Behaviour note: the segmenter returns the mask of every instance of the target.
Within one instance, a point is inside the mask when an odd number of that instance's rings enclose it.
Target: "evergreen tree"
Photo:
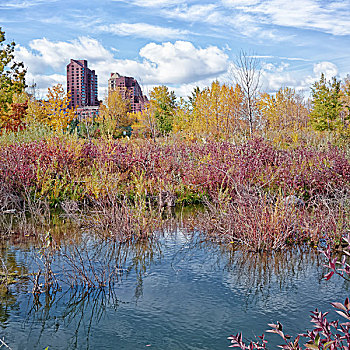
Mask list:
[[[169,92],[168,88],[165,86],[158,86],[153,89],[150,93],[150,101],[151,109],[157,122],[157,126],[158,130],[161,134],[166,135],[172,131],[174,119],[176,104],[176,97],[173,91]]]
[[[314,83],[312,87],[312,104],[313,108],[310,114],[310,120],[311,124],[315,129],[320,131],[327,130],[331,131],[336,129],[339,125],[340,121],[340,113],[342,109],[340,82],[334,76],[331,81],[327,81],[323,73],[320,80],[320,81]]]

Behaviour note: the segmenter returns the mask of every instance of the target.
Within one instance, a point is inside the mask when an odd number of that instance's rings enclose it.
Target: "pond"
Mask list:
[[[81,349],[226,349],[229,345],[228,336],[242,331],[245,338],[250,339],[265,332],[269,323],[280,321],[287,333],[292,335],[312,328],[309,313],[317,308],[322,311],[330,310],[332,301],[343,301],[349,295],[349,284],[337,277],[325,282],[323,276],[327,271],[323,266],[323,257],[313,250],[300,248],[272,254],[256,254],[239,251],[201,240],[200,235],[189,235],[178,229],[147,241],[122,244],[85,235],[72,242],[60,242],[61,250],[53,256],[52,268],[60,285],[60,290],[33,294],[33,281],[21,278],[18,283],[9,285],[9,292],[1,294],[0,320],[1,336],[12,349]],[[37,254],[36,243],[19,244],[7,241],[2,248],[2,259],[9,270],[25,275],[37,270],[43,266],[43,252]],[[104,288],[85,288],[75,286],[85,278],[91,278],[92,283],[100,278],[106,282]],[[268,336],[271,348],[275,348],[283,340],[273,333]],[[332,309],[328,318],[337,319],[336,313]],[[79,271],[84,264],[86,272]]]

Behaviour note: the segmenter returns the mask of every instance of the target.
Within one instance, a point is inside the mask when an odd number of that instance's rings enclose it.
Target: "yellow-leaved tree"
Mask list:
[[[100,122],[102,127],[102,131],[108,135],[115,137],[119,136],[123,133],[123,129],[132,125],[134,116],[130,113],[131,109],[130,99],[126,88],[119,88],[110,92],[109,92],[100,108],[98,121]]]
[[[47,97],[44,101],[33,98],[28,100],[27,119],[27,123],[34,124],[43,124],[49,126],[51,129],[56,130],[64,131],[76,116],[76,110],[69,107],[71,96],[70,92],[65,93],[61,83],[48,89]]]
[[[196,90],[191,99],[191,108],[188,109],[184,108],[177,113],[176,124],[176,129],[180,129],[191,138],[220,138],[227,139],[231,137],[242,128],[242,105],[244,96],[238,84],[234,87],[214,81],[211,86],[206,88],[201,91]]]
[[[154,141],[158,134],[158,129],[157,120],[155,116],[154,110],[154,106],[149,101],[144,107],[144,108],[140,113],[140,111],[133,114],[133,118],[134,122],[132,125],[133,133],[136,135],[141,135],[145,137],[151,137]]]
[[[309,114],[307,104],[304,99],[303,95],[298,93],[293,89],[286,87],[280,89],[276,94],[272,95],[266,93],[262,94],[258,102],[261,118],[260,122],[262,129],[266,132],[270,130],[275,131],[281,131],[283,130],[289,132],[297,131],[307,127],[309,118]]]
[[[76,115],[75,109],[69,107],[71,96],[70,92],[66,93],[65,92],[61,84],[58,84],[48,89],[47,100],[42,102],[42,112],[39,117],[43,119],[40,120],[45,123],[55,130],[65,130]]]
[[[37,123],[44,124],[55,130],[66,130],[69,124],[76,116],[76,110],[72,108],[69,108],[70,98],[70,92],[65,93],[61,84],[58,84],[48,89],[46,100],[43,101],[32,98],[28,100],[27,121],[29,123]]]
[[[182,98],[181,97],[176,110],[174,119],[173,132],[181,134],[189,139],[195,139],[194,134],[191,129],[192,127],[192,113],[194,104],[195,93],[189,97],[189,102]]]
[[[26,128],[26,124],[28,103],[28,95],[24,92],[19,93],[14,93],[12,96],[12,102],[9,106],[5,112],[4,108],[0,113],[0,134],[4,132],[16,132],[22,130]]]

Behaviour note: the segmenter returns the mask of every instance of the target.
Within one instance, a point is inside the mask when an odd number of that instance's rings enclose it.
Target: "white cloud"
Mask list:
[[[291,61],[300,61],[309,62],[312,60],[298,57],[287,57],[281,56],[263,55],[254,55],[250,57],[253,57],[259,59],[268,59],[266,58],[273,59],[277,59]]]
[[[113,54],[107,50],[95,39],[87,37],[80,37],[79,39],[68,42],[53,42],[45,38],[32,40],[29,44],[30,50],[22,46],[19,46],[16,52],[16,58],[24,62],[27,67],[34,73],[42,72],[50,68],[59,69],[69,63],[70,58],[78,59],[83,57],[92,63],[95,64],[113,59]]]
[[[329,1],[313,0],[272,0],[268,1],[262,0],[253,1],[233,0],[222,0],[224,5],[240,11],[251,16],[257,24],[270,24],[287,27],[291,27],[316,30],[337,35],[350,35],[350,19],[348,15],[350,9],[350,5],[348,1],[338,0]]]
[[[212,77],[226,71],[228,67],[228,56],[222,50],[215,46],[211,46],[205,49],[199,48],[195,48],[192,43],[185,41],[177,41],[173,44],[169,42],[158,45],[154,43],[148,44],[140,50],[140,56],[153,63],[154,67],[156,81],[160,83],[187,83],[208,77]]]
[[[47,88],[58,84],[62,84],[65,89],[66,83],[66,77],[65,75],[57,74],[47,74],[49,75],[41,74],[36,74],[34,75],[30,72],[28,72],[26,76],[26,83],[28,86],[28,90],[29,94],[34,92],[31,87],[35,82],[35,97],[41,99],[45,99],[47,95]]]
[[[285,72],[276,70],[274,71],[272,70],[268,72],[264,71],[262,75],[262,90],[265,91],[270,92],[274,92],[278,91],[281,87],[295,87],[299,85],[300,85],[300,83],[293,73],[294,72]]]
[[[161,9],[161,13],[168,18],[190,22],[198,22],[207,23],[215,27],[224,27],[237,35],[237,34],[258,39],[269,39],[275,41],[279,41],[291,39],[291,35],[282,34],[278,27],[291,27],[301,29],[316,30],[337,35],[350,35],[350,18],[348,14],[350,11],[350,5],[349,1],[337,0],[330,1],[320,0],[244,0],[221,0],[221,1],[205,4],[196,4],[191,6],[186,3],[181,3],[176,6]]]
[[[329,80],[333,77],[338,75],[338,68],[334,63],[326,61],[322,61],[324,62],[315,63],[313,66],[313,75],[308,75],[302,79],[301,83],[299,84],[303,87],[307,87],[309,88],[317,81],[319,81],[322,73],[324,74],[326,79]]]
[[[185,0],[115,0],[113,1],[119,2],[123,2],[141,7],[161,8],[174,6],[179,4],[185,2]]]
[[[337,74],[338,70],[337,66],[330,62],[320,62],[309,66],[313,67],[313,75],[309,75],[305,78],[305,71],[296,70],[287,62],[282,61],[279,63],[261,62],[261,66],[260,87],[262,92],[275,93],[281,88],[286,87],[294,88],[297,91],[302,93],[306,96],[309,96],[311,84],[320,79],[321,71],[325,74],[326,78],[329,79]],[[194,87],[198,86],[202,89],[208,85],[209,87],[214,78],[210,78],[187,84],[183,84],[178,87],[172,88],[178,96],[189,96]],[[217,76],[219,83],[234,84],[233,72],[237,69],[232,62],[227,72]],[[265,57],[266,58],[277,58],[273,56]]]
[[[233,7],[248,6],[255,5],[260,2],[258,1],[260,0],[222,0],[223,4],[227,6]]]
[[[324,73],[326,79],[330,79],[338,74],[338,69],[336,65],[334,63],[325,61],[323,62],[321,62],[314,64],[313,73],[314,71],[315,76],[319,78],[323,72],[323,75]]]
[[[218,6],[214,4],[197,5],[189,6],[186,4],[174,8],[168,9],[162,11],[163,15],[169,18],[173,18],[191,22],[201,21],[210,23],[215,24],[220,24],[221,22],[222,15],[218,10],[217,12]]]
[[[264,63],[262,66],[264,70],[271,71],[275,69],[275,68],[274,64],[270,63]]]
[[[289,66],[283,62],[279,65],[268,65],[269,70],[264,69],[262,73],[262,82],[263,90],[269,92],[275,92],[282,87],[289,87],[294,88],[298,91],[303,91],[307,96],[310,92],[310,86],[320,79],[321,73],[324,73],[327,80],[338,74],[338,68],[334,63],[325,61],[313,64],[313,75],[305,75],[305,71],[291,70]]]
[[[296,72],[290,69],[290,64],[287,62],[281,61],[278,63],[274,63],[267,61],[261,61],[260,64],[261,69],[260,74],[259,84],[261,91],[270,93],[274,93],[283,87],[289,87],[298,89],[301,84],[302,75],[296,74]],[[272,56],[251,56],[258,59],[261,58],[267,59],[272,58],[275,62],[276,57]],[[232,71],[234,76],[234,72],[237,68],[232,64],[229,71]]]
[[[112,52],[103,47],[98,40],[87,37],[80,37],[79,39],[68,42],[53,42],[45,38],[33,40],[28,48],[21,46],[16,50],[16,60],[23,61],[28,68],[29,83],[33,77],[39,89],[44,89],[58,82],[62,84],[62,79],[65,69],[71,58],[88,60],[89,68],[94,69],[98,75],[100,90],[100,97],[106,90],[107,82],[111,72],[118,72],[123,75],[132,76],[139,80],[140,84],[188,84],[208,78],[215,78],[227,70],[228,64],[228,57],[224,51],[215,46],[210,46],[206,48],[199,48],[187,41],[168,42],[160,44],[150,43],[143,47],[139,52],[140,60],[117,59]]]
[[[227,35],[230,32],[235,35],[239,34],[240,35],[249,37],[253,37],[257,39],[268,39],[278,41],[287,39],[285,36],[277,35],[275,30],[267,29],[263,28],[255,19],[252,15],[246,12],[239,11],[228,13],[227,9],[222,8],[219,3],[215,4],[195,5],[190,6],[185,4],[172,8],[163,9],[161,13],[168,18],[190,22],[200,22],[209,24],[216,28],[223,27]]]
[[[134,60],[117,58],[118,52],[112,49],[106,49],[98,40],[87,37],[81,37],[77,40],[53,42],[45,38],[33,40],[28,47],[19,46],[16,51],[16,61],[23,61],[28,68],[27,82],[30,86],[34,79],[40,92],[43,97],[47,88],[57,83],[66,84],[65,69],[71,58],[78,59],[87,59],[90,68],[95,69],[98,75],[99,87],[99,98],[102,99],[107,90],[107,82],[111,72],[118,72],[123,75],[135,77],[141,85],[151,88],[156,85],[163,84],[167,85],[176,92],[177,96],[188,96],[196,85],[202,88],[209,85],[215,78],[221,82],[232,83],[232,78],[227,74],[229,66],[229,59],[225,51],[215,46],[211,46],[203,48],[194,46],[191,42],[185,41],[166,42],[159,44],[151,42],[140,49],[138,59]],[[264,91],[273,92],[285,86],[308,90],[311,85],[320,78],[321,71],[325,74],[327,79],[338,74],[338,68],[334,63],[327,61],[319,62],[312,65],[303,65],[303,69],[299,71],[291,66],[288,60],[281,60],[276,64],[276,57],[265,56],[262,63],[262,87]],[[312,74],[306,75],[307,69],[313,70]]]
[[[56,2],[59,0],[11,0],[13,1],[2,0],[2,2],[0,5],[0,9],[22,9],[36,6],[40,5],[44,5],[50,3]]]
[[[152,25],[145,23],[117,23],[119,24],[114,24],[99,26],[98,29],[102,31],[121,36],[133,36],[145,38],[149,38],[155,40],[159,40],[173,38],[182,38],[188,34],[189,34],[189,31],[185,30],[171,28]]]

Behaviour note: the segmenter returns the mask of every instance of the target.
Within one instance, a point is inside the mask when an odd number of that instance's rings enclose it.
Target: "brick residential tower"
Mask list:
[[[136,79],[132,77],[121,76],[120,74],[116,73],[111,73],[111,77],[108,81],[108,93],[112,92],[111,91],[119,89],[123,96],[123,98],[126,98],[130,100],[130,106],[131,112],[135,112],[143,110],[144,104],[148,101],[147,97],[142,94],[141,88]]]
[[[71,59],[69,64],[67,66],[67,91],[71,91],[71,100],[70,107],[74,108],[76,107],[95,106],[99,105],[98,97],[98,93],[97,76],[94,70],[90,70],[87,65],[87,60],[77,60]]]

